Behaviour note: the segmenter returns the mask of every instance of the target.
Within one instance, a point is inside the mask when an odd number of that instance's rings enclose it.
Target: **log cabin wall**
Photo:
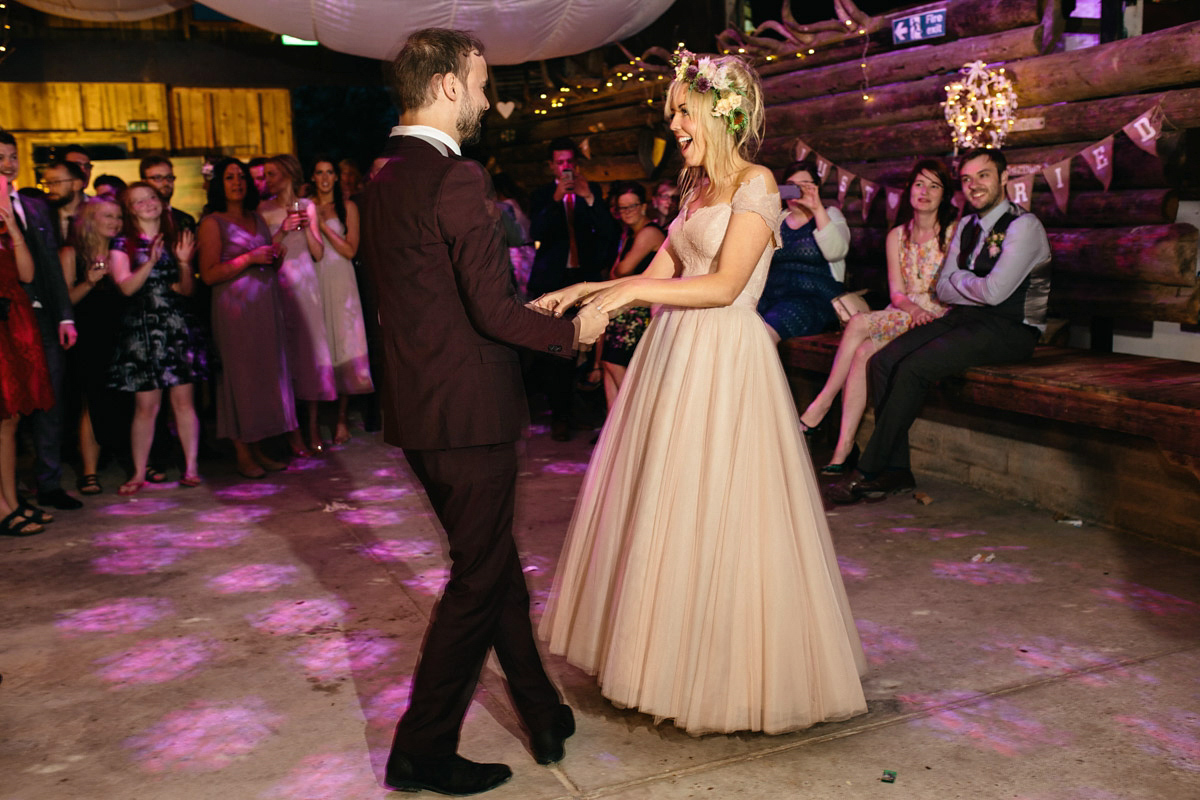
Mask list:
[[[1200,88],[1200,21],[1079,50],[1061,51],[1058,44],[1064,25],[1059,0],[948,0],[915,8],[946,8],[947,36],[907,48],[892,44],[890,27],[869,37],[864,58],[862,38],[803,52],[784,52],[782,47],[757,59],[767,102],[767,132],[759,160],[777,170],[790,161],[798,138],[838,167],[887,187],[901,188],[914,159],[927,155],[949,156],[952,146],[942,107],[945,86],[963,64],[979,59],[1005,68],[1018,94],[1017,124],[1004,146],[1014,173],[1036,171],[1032,207],[1047,224],[1055,251],[1057,311],[1065,317],[1119,310],[1134,302],[1153,318],[1194,328],[1199,303],[1195,225],[1176,221],[1181,199],[1189,211],[1200,196]],[[498,165],[529,189],[547,180],[546,144],[558,135],[586,142],[591,155],[583,170],[598,181],[672,177],[679,164],[673,151],[654,174],[637,154],[662,123],[662,100],[667,80],[645,72],[615,88],[568,87],[567,95],[582,96],[544,114],[491,118],[489,134]],[[860,190],[854,185],[843,206],[855,237],[848,263],[851,275],[868,276],[882,269],[886,219],[882,191],[863,221]],[[1071,196],[1066,213],[1059,212],[1039,168],[1076,155],[1087,146],[1115,133],[1113,181],[1107,192],[1081,157],[1071,160]],[[1160,101],[1167,120],[1156,158],[1135,146],[1120,132],[1122,127]],[[1159,283],[1131,298],[1128,279],[1149,276]],[[1186,333],[1191,359],[1200,361],[1200,342]],[[836,204],[836,180],[826,181],[824,192]],[[887,15],[902,18],[913,8]]]
[[[21,186],[34,186],[37,182],[32,149],[37,145],[77,143],[120,145],[130,153],[155,151],[176,153],[225,154],[243,157],[294,150],[290,94],[287,89],[211,89],[172,87],[159,83],[95,83],[47,82],[43,83],[0,83],[0,125],[16,137],[21,167],[19,178]],[[130,131],[144,126],[151,130]]]

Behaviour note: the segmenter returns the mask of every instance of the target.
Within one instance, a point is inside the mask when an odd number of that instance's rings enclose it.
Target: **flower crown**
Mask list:
[[[692,91],[702,94],[713,93],[713,117],[724,117],[729,133],[735,136],[748,126],[748,116],[742,105],[745,95],[735,86],[728,66],[716,66],[710,56],[699,57],[685,49],[678,49],[671,60],[675,68],[675,78],[677,82],[687,84]]]

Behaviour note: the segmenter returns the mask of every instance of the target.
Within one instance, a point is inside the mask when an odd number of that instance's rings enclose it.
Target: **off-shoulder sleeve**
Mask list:
[[[758,214],[766,223],[772,233],[774,250],[782,246],[781,231],[783,213],[779,192],[767,193],[765,181],[762,175],[758,175],[741,184],[734,194],[731,203],[732,213],[744,213],[748,212]]]

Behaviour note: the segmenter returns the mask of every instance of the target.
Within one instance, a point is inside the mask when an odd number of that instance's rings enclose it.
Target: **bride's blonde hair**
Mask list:
[[[733,132],[726,117],[713,114],[718,98],[717,91],[698,92],[692,83],[676,78],[669,87],[663,114],[669,124],[678,104],[686,104],[703,137],[704,153],[702,166],[683,168],[678,181],[681,199],[698,188],[705,175],[718,191],[727,188],[741,167],[740,162],[753,162],[763,138],[765,119],[761,82],[755,70],[738,56],[707,56],[715,69],[724,69],[733,90],[741,96],[740,110],[745,114],[745,124]]]

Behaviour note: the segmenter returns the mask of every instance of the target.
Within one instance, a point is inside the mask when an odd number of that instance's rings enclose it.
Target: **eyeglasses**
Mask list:
[[[145,180],[149,182],[156,183],[165,182],[174,183],[177,179],[175,175],[172,174],[168,175],[164,175],[146,176]]]
[[[641,207],[641,203],[630,205],[622,205],[618,204],[617,209],[622,212],[635,210]]]
[[[65,178],[67,179],[47,180],[42,181],[43,185],[48,186],[53,186],[64,183],[69,183],[79,179],[71,178]]]

